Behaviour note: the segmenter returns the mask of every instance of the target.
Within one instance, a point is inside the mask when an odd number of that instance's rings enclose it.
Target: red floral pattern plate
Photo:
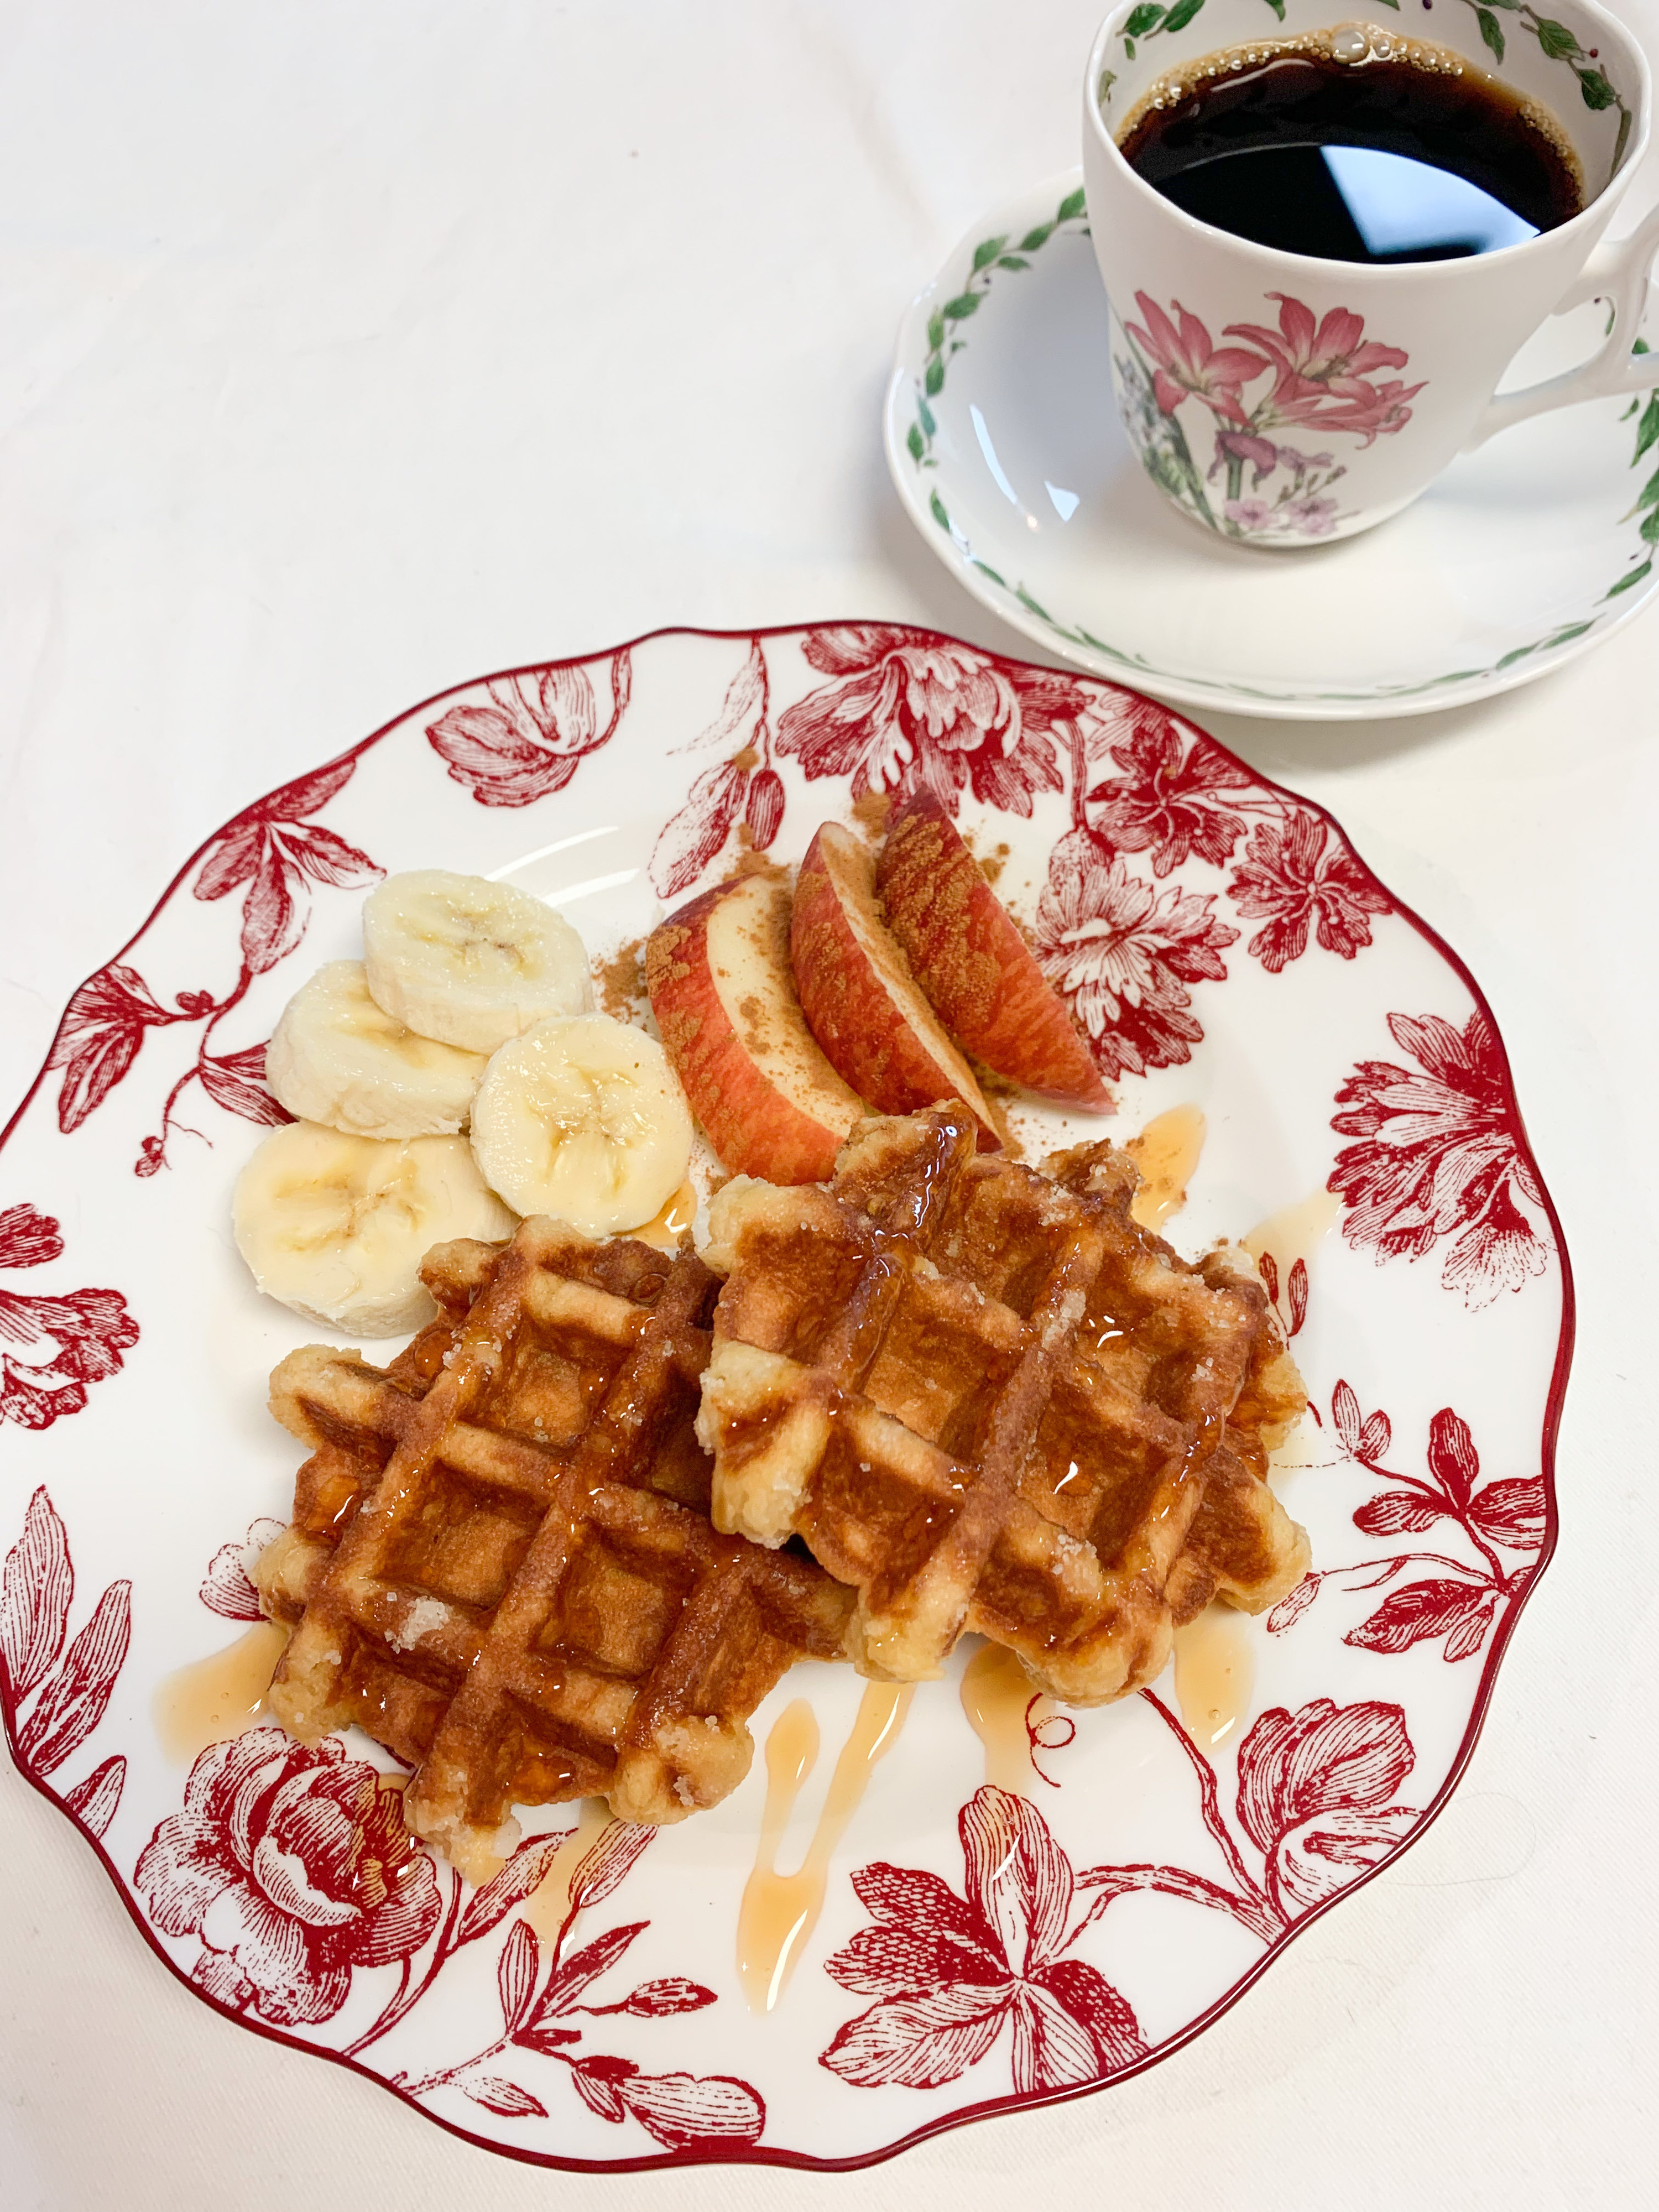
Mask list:
[[[1550,1460],[1571,1332],[1567,1261],[1486,1003],[1458,960],[1382,886],[1322,811],[1263,780],[1176,714],[1102,680],[1028,667],[925,632],[866,623],[744,635],[664,633],[586,661],[515,672],[433,700],[239,815],[181,871],[137,937],[73,996],[41,1076],[5,1134],[0,1207],[1,1697],[15,1761],[88,1839],[157,1954],[218,2009],[265,2033],[355,2065],[471,2140],[549,2165],[612,2169],[718,2158],[830,2167],[867,2161],[963,2119],[1094,2090],[1175,2049],[1231,2002],[1307,1920],[1390,1859],[1443,1803],[1471,1748],[1502,1651],[1555,1534]],[[966,1652],[909,1703],[902,1757],[874,1766],[775,2009],[752,2011],[736,1965],[737,1916],[757,1849],[766,1763],[724,1805],[673,1830],[574,1829],[569,1808],[548,1811],[496,1881],[477,1893],[406,1839],[385,1756],[362,1737],[304,1748],[266,1725],[176,1760],[156,1723],[174,1672],[219,1650],[257,1617],[246,1566],[290,1498],[295,1449],[264,1411],[266,1372],[312,1329],[254,1292],[230,1243],[230,1186],[276,1107],[262,1084],[263,1044],[286,998],[317,963],[355,951],[362,890],[386,870],[436,865],[504,876],[559,902],[603,957],[730,865],[741,842],[794,859],[823,817],[924,783],[975,837],[1120,1093],[1122,1136],[1176,1103],[1203,1108],[1210,1135],[1175,1236],[1188,1250],[1275,1217],[1259,1241],[1315,1403],[1277,1478],[1312,1537],[1316,1572],[1268,1617],[1245,1626],[1254,1686],[1239,1725],[1195,1742],[1170,1686],[1070,1719],[1027,1709],[1016,1792],[991,1782],[959,1691]],[[803,1698],[830,1754],[851,1735],[861,1687],[844,1669],[800,1667],[756,1718],[757,1741]],[[1021,1126],[1035,1145],[1084,1126],[1032,1108]],[[807,1848],[799,1820],[777,1853],[787,1870]],[[830,1757],[799,1806],[810,1823]]]

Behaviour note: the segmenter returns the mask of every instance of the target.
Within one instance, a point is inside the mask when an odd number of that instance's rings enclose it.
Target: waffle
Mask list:
[[[738,1179],[714,1202],[707,1259],[724,1276],[697,1430],[714,1455],[715,1525],[772,1546],[799,1534],[824,1568],[858,1591],[851,1649],[863,1672],[905,1681],[933,1677],[963,1630],[975,1630],[1016,1651],[1037,1685],[1073,1704],[1102,1703],[1153,1678],[1167,1659],[1174,1620],[1169,1587],[1194,1610],[1212,1593],[1253,1605],[1299,1577],[1306,1550],[1259,1475],[1274,1425],[1300,1410],[1301,1389],[1258,1281],[1222,1256],[1196,1270],[1130,1218],[1139,1175],[1128,1156],[1102,1144],[1058,1157],[1048,1175],[997,1158],[975,1158],[972,1117],[947,1104],[915,1115],[866,1121],[842,1152],[831,1184],[786,1189]],[[1207,1468],[1226,1445],[1216,1510],[1201,1520]],[[1243,1403],[1253,1426],[1228,1441],[1228,1419]],[[1207,1548],[1182,1565],[1194,1536]]]
[[[417,1771],[404,1796],[408,1821],[467,1870],[483,1870],[510,1849],[518,1833],[509,1807],[602,1795],[619,1818],[660,1824],[720,1799],[744,1777],[753,1750],[745,1720],[796,1656],[841,1656],[852,1599],[811,1564],[715,1534],[706,1516],[710,1469],[692,1431],[715,1280],[690,1252],[672,1258],[628,1239],[594,1244],[559,1223],[534,1218],[503,1249],[463,1243],[438,1248],[423,1269],[441,1315],[386,1370],[317,1346],[292,1354],[273,1376],[272,1410],[313,1452],[297,1480],[295,1522],[256,1570],[267,1611],[296,1624],[269,1698],[276,1718],[305,1739],[356,1721]]]

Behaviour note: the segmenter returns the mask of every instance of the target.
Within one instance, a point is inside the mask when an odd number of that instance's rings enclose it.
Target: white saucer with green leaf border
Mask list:
[[[1589,402],[1522,423],[1458,459],[1413,507],[1372,531],[1328,546],[1273,550],[1219,540],[1182,518],[1146,477],[1121,425],[1111,389],[1112,322],[1091,246],[1079,170],[1061,173],[986,215],[913,303],[902,321],[885,406],[884,443],[894,483],[926,541],[975,596],[1040,645],[1081,666],[1182,702],[1267,715],[1328,719],[1407,714],[1471,701],[1532,679],[1593,647],[1638,611],[1659,585],[1659,395]],[[1601,338],[1603,308],[1594,303],[1547,324],[1519,356],[1509,380],[1524,384],[1585,359]]]

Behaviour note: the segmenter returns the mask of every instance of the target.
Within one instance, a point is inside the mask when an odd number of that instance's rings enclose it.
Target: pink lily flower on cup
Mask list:
[[[1278,401],[1310,398],[1331,393],[1360,398],[1372,388],[1362,381],[1380,369],[1405,368],[1409,356],[1402,349],[1373,342],[1363,343],[1364,319],[1342,307],[1331,310],[1319,322],[1303,301],[1273,292],[1267,296],[1279,301],[1279,330],[1245,324],[1227,325],[1224,335],[1245,338],[1268,355],[1279,372]]]
[[[1147,326],[1129,324],[1127,331],[1154,364],[1153,392],[1161,412],[1171,416],[1189,395],[1197,396],[1218,415],[1242,425],[1249,420],[1241,398],[1241,387],[1269,367],[1261,355],[1235,347],[1215,348],[1205,324],[1173,301],[1177,324],[1147,294],[1137,291],[1136,301]]]
[[[1412,410],[1407,403],[1425,387],[1421,382],[1408,386],[1395,380],[1380,386],[1357,380],[1353,392],[1344,391],[1334,404],[1326,404],[1316,413],[1297,419],[1315,421],[1320,428],[1347,431],[1360,436],[1368,447],[1378,434],[1395,434],[1411,419]]]

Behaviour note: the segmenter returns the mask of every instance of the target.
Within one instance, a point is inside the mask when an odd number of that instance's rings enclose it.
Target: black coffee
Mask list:
[[[1544,116],[1470,64],[1460,72],[1402,54],[1347,62],[1316,52],[1272,55],[1231,68],[1235,55],[1215,55],[1170,75],[1182,96],[1141,112],[1120,143],[1127,161],[1162,194],[1201,222],[1287,252],[1375,264],[1461,258],[1519,242],[1569,220],[1583,204],[1579,177],[1564,138]]]

